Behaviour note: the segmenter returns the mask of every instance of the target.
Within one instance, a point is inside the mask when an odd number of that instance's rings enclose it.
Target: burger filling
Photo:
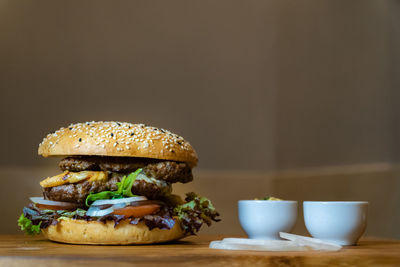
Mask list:
[[[61,160],[59,164],[60,170],[67,171],[77,172],[90,170],[91,171],[105,171],[121,173],[128,173],[133,172],[142,167],[144,173],[146,176],[172,183],[179,182],[184,183],[191,182],[193,179],[191,168],[187,163],[171,161],[142,158],[118,157],[81,156],[76,156],[72,157],[68,157]]]
[[[104,191],[113,191],[117,190],[117,183],[119,183],[126,174],[118,173],[97,172],[105,176],[108,179],[100,180],[94,180],[86,179],[83,181],[76,183],[67,183],[55,186],[45,187],[43,194],[45,199],[57,201],[84,203],[87,197],[91,193],[96,193]],[[158,199],[171,193],[172,189],[171,184],[164,181],[156,179],[152,177],[147,177],[144,173],[140,173],[136,178],[132,187],[132,192],[133,194],[145,196],[150,199]],[[62,179],[68,180],[64,178],[65,177],[79,175],[84,172],[71,172],[65,171]]]
[[[91,193],[95,193],[103,191],[113,191],[117,189],[117,185],[127,173],[133,172],[140,168],[143,171],[137,176],[132,188],[132,194],[147,196],[150,199],[158,199],[171,193],[171,184],[177,182],[186,183],[193,180],[191,169],[186,163],[171,161],[166,161],[143,158],[103,157],[94,156],[76,156],[62,159],[59,164],[60,169],[64,171],[62,174],[46,179],[40,183],[44,189],[44,197],[48,200],[84,203],[87,196]]]
[[[210,225],[212,221],[219,221],[217,212],[210,201],[193,193],[188,193],[184,201],[179,197],[171,194],[172,189],[171,184],[178,182],[186,183],[192,181],[193,178],[190,165],[180,162],[139,158],[106,157],[92,156],[76,156],[63,159],[59,165],[63,173],[43,180],[40,184],[43,188],[43,198],[31,198],[32,202],[29,206],[25,207],[19,221],[20,228],[30,234],[39,233],[41,229],[54,225],[65,219],[80,219],[88,221],[98,221],[105,222],[113,219],[116,228],[121,220],[128,220],[132,224],[145,223],[149,228],[172,229],[178,217],[182,228],[186,234],[195,234],[204,223]]]

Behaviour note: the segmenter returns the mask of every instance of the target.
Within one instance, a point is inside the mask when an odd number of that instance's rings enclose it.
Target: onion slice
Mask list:
[[[127,205],[124,203],[119,203],[106,208],[102,208],[101,206],[91,206],[86,213],[87,216],[95,217],[99,217],[107,215],[113,213],[115,209],[121,209],[125,207]]]
[[[232,250],[241,250],[264,251],[304,251],[308,250],[306,247],[300,246],[291,241],[275,240],[260,240],[264,242],[243,242],[241,241],[237,242],[234,240],[227,240],[227,243],[225,239],[220,241],[212,241],[209,246],[209,247],[213,249]]]
[[[139,201],[147,200],[147,198],[143,196],[136,196],[138,197],[133,197],[116,199],[98,200],[94,201],[91,205],[92,206],[98,206],[110,204],[113,205],[125,203],[129,203]]]
[[[78,208],[81,206],[78,204],[69,202],[65,202],[57,201],[47,200],[42,197],[31,197],[30,200],[35,204],[43,205],[45,206],[58,208],[62,208],[66,210],[69,210]]]
[[[297,235],[283,232],[280,232],[279,234],[281,238],[289,240],[299,245],[304,246],[310,247],[314,250],[329,251],[336,251],[341,250],[342,246],[337,244],[310,237]]]
[[[95,206],[91,206],[86,213],[87,216],[95,217],[99,217],[107,215],[113,212],[114,211],[114,207],[113,206],[106,209],[100,209],[99,207]]]

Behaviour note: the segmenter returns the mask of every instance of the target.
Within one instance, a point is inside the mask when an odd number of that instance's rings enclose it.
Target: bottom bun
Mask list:
[[[180,226],[179,222],[176,222],[173,228],[169,230],[163,230],[155,228],[151,230],[142,222],[136,225],[129,224],[129,220],[122,221],[114,228],[114,221],[108,221],[105,223],[94,221],[90,221],[71,219],[62,220],[56,225],[52,225],[42,231],[45,237],[53,241],[65,243],[76,244],[107,245],[149,244],[166,242],[179,239],[185,236]]]

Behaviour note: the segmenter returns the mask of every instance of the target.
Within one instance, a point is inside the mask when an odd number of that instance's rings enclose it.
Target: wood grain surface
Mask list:
[[[364,240],[357,246],[347,247],[338,252],[260,252],[215,250],[208,247],[210,240],[221,240],[224,236],[211,236],[189,237],[182,241],[160,245],[122,246],[88,246],[60,244],[48,241],[40,237],[33,237],[18,235],[2,235],[0,239],[0,266],[79,266],[83,265],[94,266],[126,266],[130,265],[163,266],[292,266],[400,266],[400,241],[371,239]]]

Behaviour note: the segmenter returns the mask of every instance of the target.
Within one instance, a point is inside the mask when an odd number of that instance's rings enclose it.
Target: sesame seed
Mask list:
[[[144,124],[135,124],[119,122],[96,122],[88,122],[72,124],[65,128],[62,128],[46,136],[41,143],[42,145],[48,142],[49,146],[54,146],[64,136],[69,136],[71,139],[80,135],[77,139],[80,143],[88,142],[87,138],[93,138],[94,143],[104,148],[110,143],[116,148],[120,144],[118,151],[121,151],[125,149],[131,149],[128,145],[137,142],[141,142],[138,148],[139,150],[151,147],[153,144],[161,141],[161,145],[169,152],[176,153],[176,148],[178,144],[180,150],[191,151],[191,146],[181,137],[165,129],[147,126]],[[75,145],[75,147],[79,147],[79,145]]]

